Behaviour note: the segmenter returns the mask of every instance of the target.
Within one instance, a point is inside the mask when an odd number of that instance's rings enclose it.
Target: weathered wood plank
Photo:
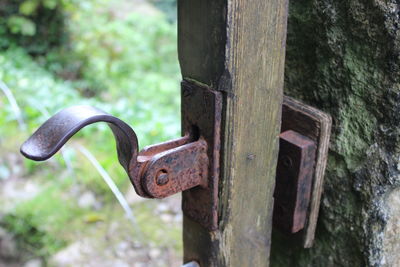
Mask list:
[[[287,12],[287,1],[265,0],[228,0],[178,0],[179,37],[179,55],[183,78],[207,85],[212,89],[224,92],[222,156],[219,201],[219,230],[210,232],[188,219],[184,218],[184,261],[198,260],[202,267],[213,266],[268,266],[275,172],[278,149],[278,136],[280,129]]]

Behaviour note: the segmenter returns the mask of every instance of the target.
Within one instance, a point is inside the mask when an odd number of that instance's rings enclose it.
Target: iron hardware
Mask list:
[[[280,139],[280,148],[277,167],[276,185],[274,195],[275,201],[274,208],[273,221],[274,227],[287,234],[294,240],[298,240],[305,247],[311,247],[314,239],[323,185],[323,180],[327,157],[330,134],[331,122],[330,116],[314,108],[293,99],[285,96],[282,107],[282,121]]]
[[[86,126],[98,122],[106,122],[110,127],[115,137],[119,161],[126,171],[138,195],[147,198],[164,198],[183,191],[182,207],[184,214],[209,230],[216,230],[218,226],[218,190],[220,137],[222,100],[221,93],[196,84],[185,81],[182,84],[182,127],[183,137],[147,147],[139,152],[137,136],[132,128],[121,120],[96,108],[88,106],[75,106],[62,110],[44,123],[21,147],[21,153],[27,158],[38,161],[46,160],[55,154],[73,135]],[[285,96],[283,105],[282,130],[280,137],[280,152],[278,160],[276,190],[275,188],[274,226],[288,233],[303,233],[310,244],[314,235],[322,186],[323,174],[326,162],[327,144],[329,140],[330,117],[323,113]]]
[[[200,86],[183,82],[182,91],[183,137],[147,147],[138,153],[138,141],[134,130],[127,124],[121,120],[96,108],[89,106],[76,106],[64,109],[45,122],[21,147],[21,153],[27,158],[38,161],[46,160],[55,154],[73,135],[86,126],[98,122],[106,122],[113,132],[116,142],[119,161],[126,171],[138,195],[147,198],[164,198],[183,191],[183,210],[186,215],[210,230],[215,230],[217,226],[217,195],[219,171],[219,160],[221,97],[219,93]],[[201,108],[195,109],[194,101],[205,101]]]
[[[288,130],[280,134],[280,150],[278,158],[277,175],[275,190],[274,194],[275,204],[273,217],[275,225],[281,230],[288,233],[295,233],[304,228],[306,219],[307,210],[309,205],[311,190],[313,170],[315,159],[316,146],[314,141],[292,130]]]

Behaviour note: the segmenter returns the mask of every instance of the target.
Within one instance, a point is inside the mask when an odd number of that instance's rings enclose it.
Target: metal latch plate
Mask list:
[[[182,193],[182,207],[184,215],[198,223],[209,230],[216,230],[218,227],[218,185],[220,161],[220,135],[222,107],[222,97],[221,93],[210,89],[184,80],[181,85],[182,109],[182,127],[184,132],[198,131],[198,136],[206,141],[208,146],[207,152],[209,161],[208,180],[208,186],[204,187],[198,186]]]
[[[280,134],[280,138],[278,162],[276,173],[276,182],[274,195],[275,201],[273,216],[274,226],[286,233],[296,233],[304,228],[307,217],[308,208],[310,201],[312,181],[314,170],[316,145],[314,141],[292,130],[288,130]]]
[[[311,191],[309,194],[307,192],[304,194],[309,196],[309,203],[306,209],[304,228],[301,230],[291,228],[298,233],[291,235],[291,239],[299,241],[303,247],[311,247],[313,243],[314,239],[323,187],[323,179],[327,160],[331,126],[331,117],[327,114],[317,109],[304,104],[289,97],[285,96],[282,107],[282,117],[281,134],[291,130],[301,135],[308,140],[313,142],[316,148],[315,153],[315,159],[313,163],[308,160],[304,160],[304,164],[308,165],[308,170],[312,171]],[[277,176],[277,184],[279,184],[278,180],[284,178]],[[276,225],[276,219],[274,219],[274,225]],[[289,225],[295,225],[291,221]],[[280,150],[280,157],[283,156]],[[277,206],[283,203],[276,203]],[[309,173],[305,169],[305,174]],[[302,192],[300,190],[296,192]]]

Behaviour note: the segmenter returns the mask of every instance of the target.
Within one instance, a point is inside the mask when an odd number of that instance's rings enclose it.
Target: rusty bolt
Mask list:
[[[166,185],[169,181],[169,176],[166,170],[162,170],[160,171],[159,171],[157,175],[156,180],[157,185],[161,185],[159,186]]]

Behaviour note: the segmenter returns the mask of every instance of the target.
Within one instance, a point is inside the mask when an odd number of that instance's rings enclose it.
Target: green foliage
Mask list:
[[[70,11],[70,30],[71,44],[69,48],[62,48],[49,53],[44,61],[46,68],[59,76],[73,81],[76,89],[83,96],[94,96],[102,102],[113,101],[112,110],[118,110],[116,114],[129,121],[137,130],[139,135],[144,132],[144,136],[139,136],[145,145],[178,135],[179,107],[179,83],[180,77],[177,57],[176,36],[176,25],[169,24],[162,15],[145,16],[133,13],[116,18],[112,9],[119,1],[105,2],[100,0],[95,7],[88,8],[82,3]],[[100,15],[93,17],[93,13]]]
[[[57,183],[50,180],[44,183],[44,188],[42,192],[32,199],[18,203],[13,212],[9,213],[0,221],[0,225],[14,234],[18,243],[19,249],[28,252],[33,255],[45,258],[53,254],[66,245],[68,240],[66,231],[70,231],[84,222],[84,218],[87,212],[85,209],[79,208],[73,200],[66,201],[64,197],[66,191],[71,186],[72,180],[57,181]]]
[[[62,45],[67,39],[67,34],[64,23],[65,19],[63,10],[66,6],[71,5],[73,0],[3,0],[0,6],[0,49],[7,48],[14,44],[22,45],[30,54],[45,54],[49,49]]]
[[[36,32],[36,25],[30,20],[24,17],[20,16],[12,15],[14,16],[10,16],[7,20],[7,25],[9,29],[12,34],[20,34],[26,36],[33,36]]]
[[[68,103],[80,102],[79,95],[70,84],[61,81],[53,78],[51,74],[39,67],[21,48],[16,49],[9,49],[0,54],[0,79],[8,85],[12,91],[23,112],[26,121],[32,130],[43,122],[46,116],[43,112],[47,110],[50,114],[55,112],[65,105],[71,105]],[[8,121],[16,119],[14,114],[7,104],[5,109],[0,112]]]
[[[151,89],[147,86],[142,89],[142,85],[148,81],[156,88],[159,83],[162,88],[171,86],[171,82],[176,82],[179,78],[179,68],[177,63],[176,44],[176,25],[168,24],[163,16],[145,16],[133,13],[129,15],[122,15],[116,18],[111,7],[117,4],[113,1],[100,4],[93,9],[85,9],[83,5],[75,9],[70,16],[71,43],[69,47],[64,47],[60,50],[49,52],[45,61],[49,70],[64,78],[81,79],[86,82],[83,88],[79,88],[82,94],[95,95],[102,90],[107,89],[107,94],[111,93],[113,97],[125,95],[125,91],[136,92]],[[94,17],[93,13],[101,13]]]
[[[32,221],[32,214],[25,216],[18,215],[14,215],[8,214],[3,220],[0,224],[3,227],[14,234],[15,237],[18,241],[18,248],[21,250],[28,251],[36,256],[43,257],[48,257],[61,248],[65,246],[65,242],[59,239],[52,236],[47,232],[42,230],[36,225]]]
[[[163,15],[141,16],[135,13],[118,17],[114,16],[112,9],[116,1],[93,0],[89,1],[54,0],[11,1],[0,7],[0,55],[0,78],[11,90],[20,108],[29,129],[25,132],[20,130],[16,121],[17,116],[12,109],[6,97],[0,92],[0,158],[6,158],[6,153],[16,153],[18,144],[31,133],[52,114],[64,107],[82,104],[93,105],[121,118],[133,126],[139,137],[141,147],[180,136],[179,108],[180,104],[179,83],[180,79],[176,45],[176,25],[170,24]],[[18,203],[15,209],[6,216],[1,225],[17,236],[21,249],[27,250],[41,257],[47,257],[73,240],[71,232],[90,228],[85,224],[103,221],[105,209],[118,209],[116,200],[89,161],[75,148],[78,143],[91,151],[120,188],[128,188],[129,182],[123,169],[117,162],[114,138],[105,123],[88,127],[70,141],[64,156],[72,162],[73,173],[67,173],[65,159],[58,154],[52,162],[39,164],[24,159],[22,165],[25,176],[45,186],[34,198]],[[163,225],[152,212],[154,207],[137,205],[140,215],[138,220],[151,242],[166,246],[170,243],[180,250],[180,237],[178,228],[165,235],[162,230]],[[66,198],[73,187],[93,191],[104,207],[96,211],[78,208],[76,200]],[[7,179],[9,166],[0,159],[0,179]],[[64,42],[65,35],[64,18],[69,18],[69,43]],[[147,222],[151,219],[157,227],[157,232]],[[44,27],[48,28],[48,33],[43,32]]]

